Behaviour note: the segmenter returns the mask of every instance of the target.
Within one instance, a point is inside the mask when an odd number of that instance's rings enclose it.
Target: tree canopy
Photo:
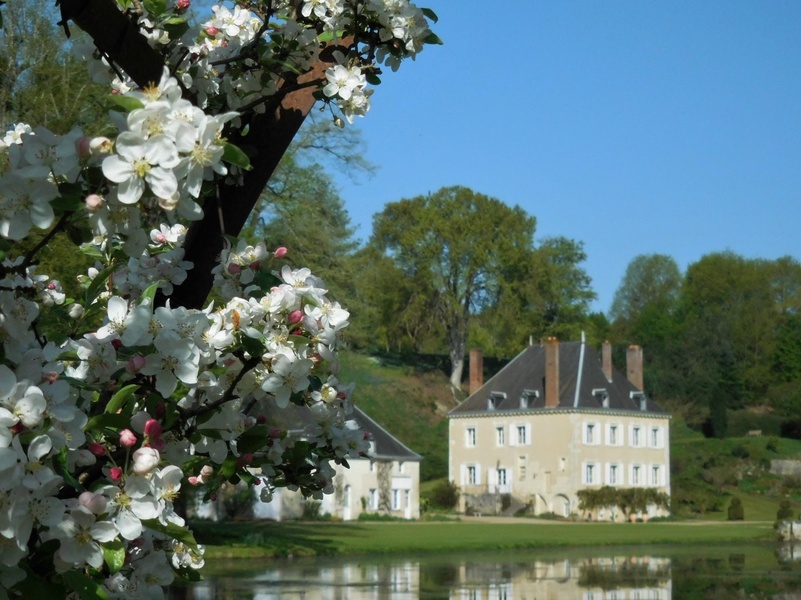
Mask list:
[[[524,271],[533,251],[533,238],[536,221],[517,206],[511,207],[498,200],[462,187],[448,187],[431,194],[388,204],[374,219],[373,234],[369,243],[390,258],[407,279],[420,284],[412,290],[411,302],[430,301],[430,310],[444,328],[451,362],[451,384],[454,389],[460,388],[469,326],[472,317],[495,302],[505,282]]]

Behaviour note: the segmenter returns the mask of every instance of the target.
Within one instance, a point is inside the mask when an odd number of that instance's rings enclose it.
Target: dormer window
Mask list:
[[[535,399],[539,397],[539,390],[534,390],[524,389],[520,397],[520,409],[527,409],[531,407]]]
[[[629,393],[631,398],[635,403],[637,403],[640,411],[647,411],[647,399],[646,395],[642,392],[637,391],[633,391]]]
[[[502,392],[491,392],[488,398],[487,409],[490,410],[495,410],[506,397],[506,394]]]
[[[609,408],[609,395],[608,391],[604,388],[596,388],[592,390],[592,394],[598,402],[603,408]]]

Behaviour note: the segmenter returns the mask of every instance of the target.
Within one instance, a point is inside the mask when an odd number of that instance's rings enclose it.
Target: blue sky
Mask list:
[[[538,219],[536,238],[563,236],[582,241],[589,259],[584,264],[599,298],[592,309],[606,312],[630,260],[639,254],[661,253],[673,256],[682,269],[709,252],[729,250],[747,257],[801,256],[801,1],[639,1],[423,0],[441,18],[434,29],[446,44],[427,48],[417,59],[386,75],[374,94],[370,114],[357,122],[367,143],[366,157],[380,168],[374,176],[353,182],[344,177],[336,179],[359,238],[370,236],[372,217],[385,203],[435,191],[444,186],[461,185],[521,207]]]

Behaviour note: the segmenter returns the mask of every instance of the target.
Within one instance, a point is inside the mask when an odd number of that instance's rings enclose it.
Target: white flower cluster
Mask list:
[[[226,251],[215,275],[225,307],[196,310],[153,305],[156,286],[168,295],[184,278],[190,265],[183,260],[184,225],[165,224],[147,234],[141,229],[141,204],[150,197],[168,209],[194,200],[205,177],[223,173],[220,127],[232,115],[210,118],[178,98],[176,81],[166,76],[157,87],[126,95],[142,103],[120,120],[121,132],[116,140],[84,138],[79,130],[60,138],[43,129],[17,128],[5,151],[8,167],[0,180],[0,234],[9,241],[25,238],[33,226],[49,229],[66,206],[87,216],[95,242],[84,249],[99,262],[84,279],[86,298],[69,302],[68,318],[79,324],[102,309],[103,326],[57,343],[42,340],[35,325],[67,300],[59,282],[37,273],[23,255],[3,260],[0,292],[0,582],[7,587],[24,578],[31,546],[53,541],[53,567],[59,573],[91,567],[105,574],[101,584],[110,598],[157,598],[172,580],[173,570],[202,566],[202,549],[176,533],[186,525],[172,507],[187,473],[191,483],[217,487],[226,479],[219,466],[234,459],[241,477],[252,477],[246,468],[260,468],[266,489],[272,489],[287,450],[301,439],[315,449],[318,466],[302,488],[308,493],[330,492],[333,470],[327,462],[367,452],[363,433],[348,426],[349,390],[336,380],[338,335],[347,324],[348,312],[327,298],[323,284],[306,269],[272,268],[285,252],[240,243]],[[308,409],[307,421],[292,432],[269,427],[271,416],[291,403]],[[61,185],[72,194],[77,186],[85,196],[65,200]],[[104,185],[85,173],[93,171],[106,177]]]
[[[225,304],[198,310],[170,306],[169,296],[193,265],[184,260],[185,226],[177,221],[201,219],[205,183],[235,185],[222,158],[246,168],[245,154],[222,139],[223,126],[237,124],[238,111],[260,110],[284,82],[285,73],[307,73],[325,43],[356,39],[345,55],[337,51],[317,94],[349,120],[369,110],[368,82],[382,64],[396,69],[401,59],[414,56],[432,36],[422,12],[405,0],[321,0],[269,3],[258,16],[243,7],[214,6],[212,18],[193,31],[180,15],[189,0],[179,0],[173,8],[149,2],[138,19],[151,44],[173,58],[161,81],[140,91],[119,78],[113,82],[122,111],[113,118],[119,134],[89,139],[76,129],[63,136],[19,123],[0,139],[0,464],[0,600],[15,595],[14,586],[25,580],[26,591],[62,589],[71,598],[82,588],[90,597],[159,598],[176,573],[203,566],[202,552],[173,506],[184,485],[206,485],[209,495],[230,479],[261,484],[264,499],[280,484],[317,496],[332,491],[332,464],[367,452],[369,442],[350,419],[350,388],[338,382],[338,345],[349,313],[327,297],[325,285],[306,268],[292,268],[282,261],[287,250],[231,241],[213,272],[216,296]],[[59,231],[67,231],[97,263],[80,278],[81,298],[68,298],[60,282],[36,271],[36,253]],[[43,242],[21,246],[34,227],[47,231]],[[145,228],[159,209],[170,223]],[[157,289],[167,301],[156,304]]]
[[[364,116],[369,109],[372,90],[367,88],[366,73],[376,73],[382,64],[396,71],[404,59],[416,57],[426,43],[436,43],[428,22],[424,11],[407,0],[304,0],[297,15],[295,5],[287,0],[271,2],[272,13],[258,15],[241,6],[213,5],[211,18],[184,33],[180,39],[172,39],[167,31],[158,26],[164,15],[142,15],[139,22],[153,47],[172,49],[173,72],[179,74],[182,85],[194,92],[203,108],[213,107],[218,111],[264,110],[267,101],[280,87],[285,72],[304,73],[310,69],[318,57],[321,46],[319,29],[328,37],[354,35],[360,42],[348,54],[336,53],[335,63],[325,74],[326,80],[319,83],[324,99],[333,102],[347,121],[352,123],[355,116]],[[109,70],[96,70],[92,72],[97,81],[109,81],[119,92],[127,92],[134,87],[130,80],[112,77]],[[83,57],[91,55],[92,47],[78,43],[74,50]]]

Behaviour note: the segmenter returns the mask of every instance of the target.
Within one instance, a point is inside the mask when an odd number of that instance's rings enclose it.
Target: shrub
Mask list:
[[[776,519],[779,521],[792,518],[793,514],[792,505],[790,501],[785,499],[780,502],[778,512],[777,510]]]
[[[738,497],[733,497],[730,502],[728,509],[728,520],[731,521],[740,520],[744,520],[744,511],[743,507],[742,502]]]
[[[731,451],[731,455],[735,457],[744,459],[749,457],[750,453],[748,449],[741,444],[737,444],[739,445],[734,446]]]
[[[451,510],[455,508],[458,502],[459,496],[459,490],[455,483],[447,481],[443,481],[435,486],[432,490],[428,499],[430,506],[447,510]]]

